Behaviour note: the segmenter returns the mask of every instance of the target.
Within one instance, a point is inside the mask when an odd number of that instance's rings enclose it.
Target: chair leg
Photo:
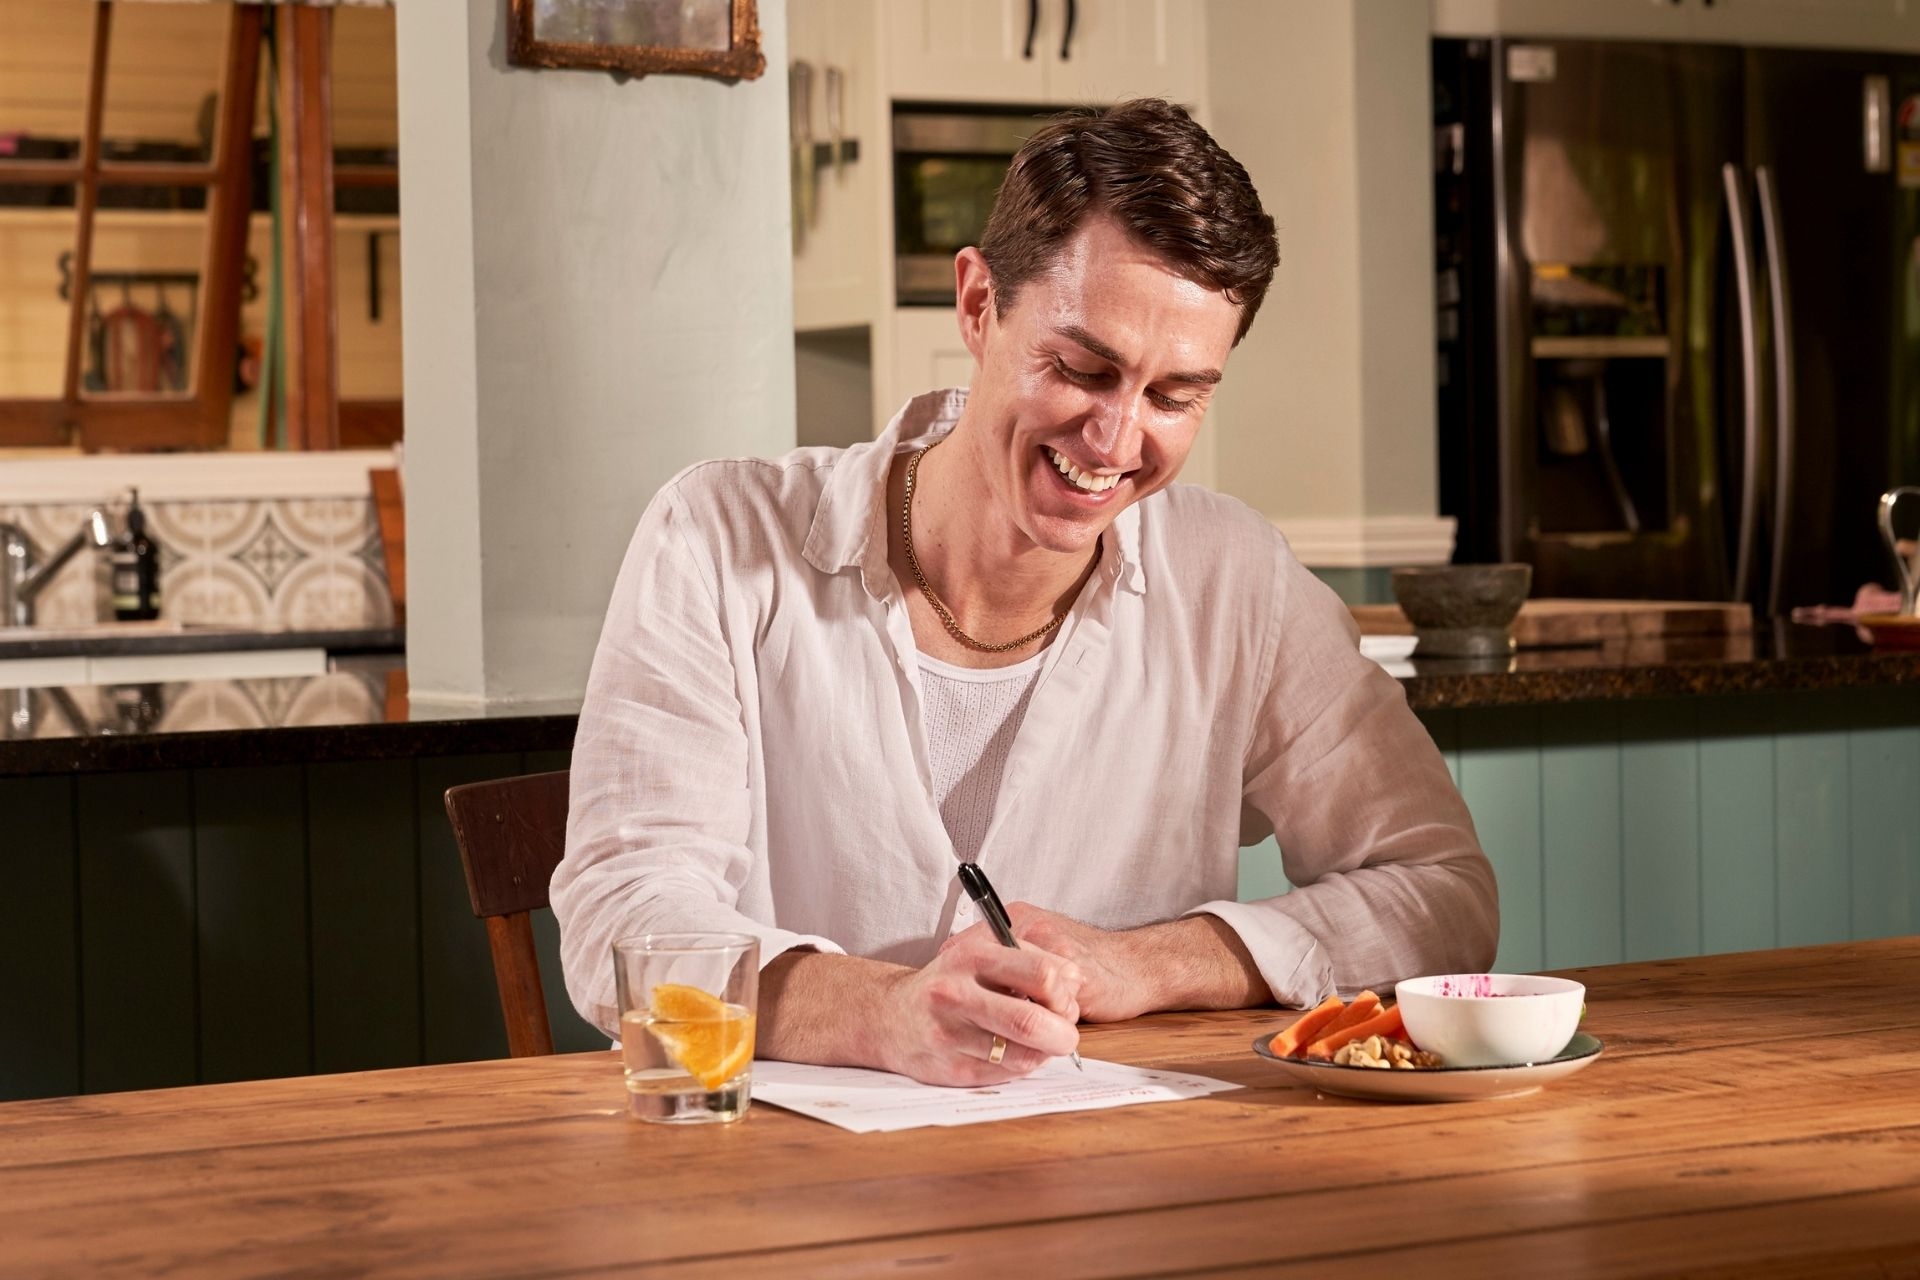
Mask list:
[[[521,912],[485,918],[511,1055],[517,1057],[550,1055],[554,1052],[529,913]]]

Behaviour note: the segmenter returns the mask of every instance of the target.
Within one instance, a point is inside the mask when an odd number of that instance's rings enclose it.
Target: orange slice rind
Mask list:
[[[754,1056],[755,1017],[736,1006],[721,1006],[729,1012],[722,1018],[691,1022],[653,1022],[646,1028],[663,1046],[675,1062],[706,1089],[716,1090],[747,1067]]]
[[[648,996],[653,1020],[646,1027],[672,1059],[706,1089],[717,1089],[745,1068],[754,1055],[755,1017],[743,1007],[728,1003],[702,988],[676,983],[655,984]]]

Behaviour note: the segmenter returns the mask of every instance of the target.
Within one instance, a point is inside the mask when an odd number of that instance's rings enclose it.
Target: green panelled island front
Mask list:
[[[507,1053],[484,930],[471,914],[441,794],[459,782],[565,767],[564,753],[0,778],[0,853],[14,880],[0,900],[0,1098],[25,1098],[496,1057]],[[1497,968],[1518,971],[1920,933],[1920,689],[1888,688],[1423,712],[1422,717],[1459,783],[1499,877],[1503,925]],[[535,920],[557,1045],[563,1052],[606,1046],[570,1009],[558,974],[556,926],[544,911]],[[1271,841],[1244,852],[1240,896],[1263,896],[1286,888]]]

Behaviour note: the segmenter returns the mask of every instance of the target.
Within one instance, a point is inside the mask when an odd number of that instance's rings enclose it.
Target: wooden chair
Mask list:
[[[529,912],[549,905],[549,881],[563,854],[568,804],[568,773],[560,771],[459,785],[446,791],[445,804],[462,859],[474,914],[486,924],[510,1051],[513,1057],[551,1055],[554,1049]]]

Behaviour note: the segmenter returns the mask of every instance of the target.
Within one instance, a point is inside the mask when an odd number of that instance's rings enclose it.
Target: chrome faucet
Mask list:
[[[31,626],[34,620],[34,607],[38,597],[58,572],[83,548],[90,546],[97,550],[107,548],[112,542],[106,515],[98,508],[88,514],[81,528],[47,558],[41,561],[31,539],[23,529],[11,523],[0,522],[0,626]]]

